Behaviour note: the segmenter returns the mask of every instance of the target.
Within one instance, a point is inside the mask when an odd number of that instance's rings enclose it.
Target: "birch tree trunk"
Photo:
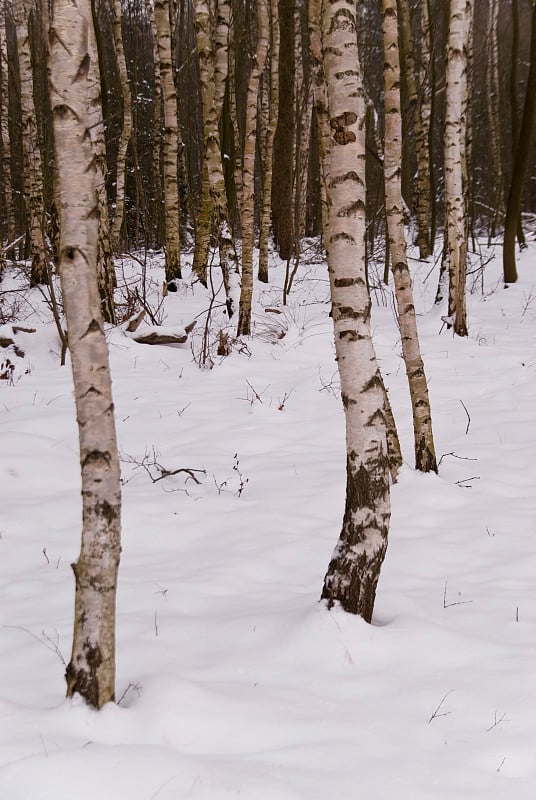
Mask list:
[[[163,226],[161,209],[162,203],[162,185],[160,163],[161,163],[160,154],[162,142],[162,92],[157,37],[154,9],[152,0],[145,0],[145,8],[151,31],[152,40],[154,71],[154,102],[152,120],[152,167],[154,200],[157,207],[155,232],[156,242],[160,243],[165,237],[165,231]]]
[[[176,91],[174,82],[171,46],[170,7],[169,0],[155,0],[155,18],[164,114],[163,168],[164,178],[165,232],[166,243],[165,248],[165,272],[167,281],[181,277],[180,258],[179,199],[178,190],[178,124]]]
[[[244,141],[241,220],[242,226],[242,277],[237,335],[249,335],[251,330],[251,313],[253,286],[254,213],[254,188],[258,98],[260,76],[264,68],[268,49],[269,23],[268,0],[258,0],[257,9],[258,30],[256,51],[251,68],[248,86],[246,104],[245,137]]]
[[[11,144],[9,130],[9,67],[5,10],[4,0],[0,0],[0,136],[2,151],[2,173],[1,177],[4,196],[4,204],[6,216],[5,229],[8,241],[12,241],[15,235],[15,228],[13,212],[11,168]]]
[[[278,0],[270,0],[270,47],[268,117],[264,147],[263,176],[259,241],[259,262],[258,277],[260,281],[268,283],[268,248],[270,228],[273,166],[274,139],[277,126],[279,101],[279,58],[280,36]]]
[[[416,468],[423,472],[438,471],[432,430],[431,413],[424,365],[420,351],[411,278],[408,266],[404,224],[401,182],[402,138],[402,124],[400,98],[400,66],[398,40],[397,0],[383,0],[384,69],[385,91],[384,183],[390,257],[394,280],[403,354],[409,386],[413,416]]]
[[[409,99],[409,113],[413,120],[413,125],[417,163],[417,172],[415,192],[415,200],[417,223],[417,244],[422,260],[431,254],[430,233],[430,170],[429,147],[430,111],[430,92],[426,66],[429,64],[430,55],[429,48],[429,29],[427,1],[421,3],[421,47],[420,86],[417,81],[417,71],[415,62],[410,12],[408,0],[399,0],[400,10],[400,29],[403,48],[405,68],[404,69]]]
[[[96,161],[92,106],[97,90],[93,84],[95,72],[90,63],[97,57],[90,0],[53,0],[50,33],[50,70],[49,74],[59,188],[61,241],[59,266],[72,366],[77,417],[79,430],[83,509],[82,543],[79,558],[73,566],[76,582],[74,634],[72,654],[66,673],[68,697],[78,692],[91,705],[97,708],[114,699],[115,669],[115,599],[120,550],[120,470],[116,439],[107,345],[104,335],[96,273],[99,231],[97,183],[100,179]]]
[[[453,319],[454,332],[462,337],[467,335],[465,288],[467,249],[466,215],[463,174],[466,160],[466,135],[467,51],[468,24],[465,0],[450,0],[449,29],[447,47],[445,136],[444,140],[445,160],[446,245],[446,254],[449,272],[449,291],[448,316]]]
[[[230,6],[229,0],[221,0],[216,4],[215,0],[196,0],[195,14],[197,46],[199,56],[204,136],[204,170],[203,181],[208,186],[208,197],[203,188],[200,215],[206,215],[208,223],[199,233],[207,239],[198,246],[196,233],[196,250],[194,254],[194,270],[203,269],[206,283],[206,265],[212,221],[215,225],[229,318],[234,314],[238,304],[238,260],[229,222],[220,140],[219,124],[221,118],[228,68],[228,53]],[[196,269],[196,256],[202,260]]]
[[[360,65],[357,50],[355,6],[342,0],[334,0],[323,4],[322,24],[324,73],[327,85],[328,109],[333,138],[326,178],[329,200],[328,240],[327,246],[336,352],[346,424],[347,474],[346,502],[341,534],[325,577],[322,597],[331,606],[338,602],[345,610],[371,621],[379,573],[386,551],[390,515],[389,482],[383,388],[372,341],[370,323],[371,303],[365,275],[365,106]]]
[[[28,24],[28,20],[31,6],[28,0],[13,0],[13,13],[16,30],[20,77],[20,98],[22,118],[22,129],[24,188],[31,256],[31,265],[30,286],[47,283],[46,245],[43,231],[44,219],[42,160],[38,134],[33,95],[33,78]]]
[[[130,87],[124,51],[121,21],[122,14],[121,5],[121,0],[113,0],[113,23],[114,43],[122,95],[123,111],[123,121],[118,150],[116,166],[116,187],[115,210],[111,232],[111,243],[113,248],[118,249],[124,220],[125,198],[126,163],[127,152],[132,132],[132,105]]]

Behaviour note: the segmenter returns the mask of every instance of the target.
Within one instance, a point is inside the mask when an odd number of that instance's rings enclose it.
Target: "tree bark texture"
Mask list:
[[[385,555],[390,514],[389,481],[384,403],[385,396],[371,337],[370,319],[371,305],[365,273],[365,106],[361,72],[357,50],[355,6],[342,0],[322,4],[323,63],[328,95],[328,110],[332,132],[332,145],[326,177],[329,203],[328,238],[327,246],[336,352],[346,424],[347,474],[346,502],[341,534],[325,577],[322,597],[331,606],[338,602],[345,610],[371,621],[379,572]]]
[[[97,165],[91,106],[95,97],[94,72],[89,63],[97,56],[90,0],[53,0],[50,34],[50,85],[59,187],[61,240],[59,266],[72,366],[80,445],[83,511],[82,543],[79,558],[73,566],[76,582],[74,633],[72,654],[66,673],[68,697],[78,692],[91,705],[97,708],[114,699],[115,667],[115,599],[120,550],[120,470],[116,439],[107,345],[104,334],[96,274],[99,229],[97,183],[100,178]]]
[[[263,150],[263,179],[261,215],[259,238],[259,263],[258,276],[260,281],[268,283],[268,248],[270,228],[272,188],[273,181],[274,141],[278,118],[279,100],[279,59],[280,39],[279,12],[277,0],[270,0],[270,58],[269,62],[268,117]]]
[[[132,105],[130,87],[124,50],[121,20],[121,0],[113,0],[113,21],[114,43],[122,95],[123,113],[123,121],[119,144],[116,166],[116,189],[115,210],[111,232],[111,241],[113,248],[117,249],[119,245],[124,221],[126,168],[127,152],[132,132]]]
[[[258,0],[256,5],[258,26],[256,51],[251,67],[247,92],[242,177],[242,204],[241,213],[242,235],[242,276],[237,333],[241,335],[249,335],[251,331],[251,313],[253,286],[254,212],[254,188],[258,98],[260,76],[265,66],[269,39],[269,21],[268,0]]]
[[[13,207],[11,169],[11,143],[9,129],[9,67],[5,10],[5,3],[0,1],[0,139],[2,151],[2,171],[1,178],[4,196],[4,205],[6,218],[5,223],[5,232],[9,241],[12,241],[15,235],[15,228],[13,212]]]
[[[467,249],[465,190],[463,178],[466,155],[466,135],[467,51],[468,24],[465,0],[450,0],[450,11],[447,50],[446,85],[446,111],[444,144],[445,160],[446,244],[449,273],[449,291],[448,314],[453,320],[455,333],[461,336],[467,336],[465,292]]]
[[[22,134],[23,156],[24,186],[31,257],[31,265],[30,286],[47,283],[46,250],[44,232],[43,176],[41,154],[33,96],[34,88],[28,23],[31,5],[27,0],[13,0],[13,13],[16,31],[20,78],[20,98],[22,118]]]
[[[385,89],[385,120],[384,179],[389,248],[394,280],[403,356],[406,368],[412,406],[416,468],[423,472],[438,471],[433,437],[430,406],[425,371],[420,349],[411,279],[408,267],[404,223],[401,178],[402,146],[402,125],[400,91],[400,66],[398,38],[397,0],[383,0],[384,69]]]
[[[163,160],[165,223],[165,272],[167,281],[181,277],[178,178],[178,122],[176,90],[174,81],[171,42],[170,7],[169,0],[155,0],[155,19],[164,115]]]
[[[521,212],[521,204],[525,174],[529,156],[531,140],[534,133],[536,114],[536,2],[532,9],[530,60],[530,64],[523,113],[519,133],[519,137],[514,161],[513,170],[507,205],[503,247],[503,266],[505,283],[512,283],[517,281],[517,271],[515,255],[515,239]]]

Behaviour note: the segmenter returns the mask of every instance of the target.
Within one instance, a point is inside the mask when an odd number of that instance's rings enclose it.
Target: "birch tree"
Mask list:
[[[13,240],[15,230],[13,214],[11,163],[11,145],[9,129],[9,67],[5,7],[5,0],[0,0],[0,142],[2,150],[2,171],[1,178],[4,195],[4,203],[6,218],[5,230],[9,241]]]
[[[50,64],[49,75],[60,205],[60,242],[59,267],[72,368],[79,435],[82,485],[83,521],[80,556],[73,566],[76,584],[73,649],[66,673],[68,697],[78,693],[91,705],[97,708],[114,699],[115,669],[115,599],[120,550],[120,470],[116,439],[107,345],[105,339],[96,274],[99,231],[97,183],[99,179],[91,107],[96,90],[91,62],[97,58],[90,0],[53,0],[50,33]]]
[[[397,0],[383,0],[384,71],[385,91],[384,183],[390,257],[394,280],[403,356],[409,385],[413,416],[416,468],[422,472],[437,471],[437,465],[432,431],[431,414],[424,364],[421,357],[411,279],[407,259],[407,250],[404,229],[403,205],[401,183],[402,141],[402,123],[400,99],[400,64],[398,40]]]
[[[258,277],[260,281],[268,283],[268,247],[270,227],[272,191],[274,141],[278,118],[279,92],[279,60],[280,38],[279,13],[277,0],[270,0],[270,46],[269,69],[269,86],[267,90],[268,116],[263,145],[263,172],[259,242],[259,260]]]
[[[130,88],[123,44],[123,39],[121,21],[121,0],[113,0],[113,25],[114,43],[122,95],[122,112],[123,118],[116,165],[116,187],[115,210],[111,233],[111,242],[114,249],[118,247],[124,220],[125,198],[126,163],[127,152],[132,132],[132,105]]]
[[[327,247],[336,353],[346,425],[347,477],[345,512],[340,536],[325,577],[322,597],[331,606],[338,602],[347,611],[358,614],[371,622],[379,573],[386,551],[390,514],[389,481],[383,387],[371,336],[370,320],[371,304],[365,273],[365,105],[361,71],[357,50],[355,5],[340,0],[322,4],[322,50],[324,74],[327,86],[328,111],[332,133],[331,153],[324,168],[329,204]]]
[[[24,188],[31,256],[31,265],[30,286],[47,283],[47,272],[45,240],[43,231],[44,225],[43,180],[41,151],[38,136],[36,116],[33,97],[34,89],[28,21],[31,7],[28,0],[13,0],[13,13],[16,29],[17,49],[19,62],[20,84],[20,98],[22,118],[22,134],[23,156]]]
[[[249,335],[251,330],[251,311],[253,287],[254,210],[255,167],[258,97],[260,76],[264,68],[268,49],[269,31],[268,0],[257,0],[257,17],[258,23],[257,44],[251,67],[247,92],[243,164],[241,221],[242,225],[242,280],[239,307],[239,314],[237,331],[238,335]]]
[[[431,253],[430,235],[431,231],[431,201],[429,140],[431,109],[430,84],[427,72],[430,60],[430,38],[428,8],[428,0],[424,0],[419,5],[421,18],[420,33],[421,54],[419,70],[415,61],[409,4],[408,0],[399,0],[400,14],[400,29],[405,68],[404,72],[409,96],[409,113],[413,120],[413,126],[417,164],[417,171],[415,191],[415,199],[417,223],[417,243],[421,258],[426,259]]]
[[[203,189],[200,213],[208,218],[208,225],[202,225],[196,236],[196,247],[194,255],[194,270],[199,274],[202,269],[206,285],[206,265],[211,230],[214,223],[219,250],[220,262],[226,294],[228,315],[232,316],[238,306],[238,260],[229,220],[219,132],[228,68],[228,50],[230,11],[230,0],[196,0],[195,13],[197,48],[199,57],[204,136],[204,172],[203,179],[208,184],[208,197],[204,196]],[[198,235],[205,238],[203,242],[198,242]]]
[[[165,272],[167,281],[181,277],[180,258],[179,199],[178,188],[178,123],[176,90],[174,81],[171,42],[170,9],[170,0],[155,0],[155,25],[156,29],[160,77],[161,81],[164,118],[163,159],[165,218]]]
[[[455,333],[461,336],[467,336],[466,303],[466,272],[467,248],[466,209],[464,195],[464,167],[466,163],[467,61],[467,51],[470,18],[466,9],[466,0],[450,0],[449,28],[447,45],[445,134],[444,141],[446,225],[446,256],[448,261],[449,285],[448,317],[452,319]]]

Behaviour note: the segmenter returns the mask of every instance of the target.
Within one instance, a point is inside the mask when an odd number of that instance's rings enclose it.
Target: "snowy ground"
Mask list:
[[[519,283],[505,290],[500,280],[500,258],[473,257],[468,340],[454,339],[432,304],[437,278],[432,263],[414,262],[422,347],[429,381],[440,474],[426,477],[413,471],[411,415],[390,291],[375,292],[374,337],[398,423],[407,463],[391,495],[394,513],[373,625],[318,604],[323,576],[339,533],[344,497],[344,428],[333,352],[326,269],[307,254],[286,308],[280,307],[283,266],[273,265],[274,284],[262,292],[255,313],[255,336],[225,359],[213,355],[214,369],[200,369],[204,315],[187,345],[151,346],[136,343],[119,329],[109,331],[119,442],[124,461],[123,549],[118,600],[118,703],[97,713],[64,697],[64,662],[69,660],[74,588],[71,567],[79,549],[80,509],[77,439],[69,369],[58,366],[59,342],[41,295],[4,294],[4,302],[19,300],[18,322],[39,331],[15,335],[24,359],[5,348],[0,355],[16,365],[12,377],[0,381],[1,482],[0,555],[0,800],[181,800],[352,800],[363,797],[378,800],[528,800],[536,795],[536,687],[535,520],[536,246],[522,254]],[[208,307],[207,295],[192,287],[188,275],[157,313],[166,326],[187,323]],[[159,479],[158,466],[202,470]],[[147,280],[161,286],[162,268],[150,260]],[[6,276],[0,291],[16,288],[18,278]]]

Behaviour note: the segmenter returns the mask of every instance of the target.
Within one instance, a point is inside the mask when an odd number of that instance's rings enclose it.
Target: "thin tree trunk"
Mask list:
[[[4,0],[0,0],[0,133],[2,152],[2,171],[1,178],[4,196],[4,204],[6,217],[5,222],[5,232],[10,243],[15,235],[15,227],[13,211],[11,168],[11,143],[9,129],[9,67],[5,10]]]
[[[13,0],[13,13],[16,30],[20,77],[20,97],[22,117],[22,136],[24,167],[24,187],[30,244],[31,260],[30,286],[47,283],[46,245],[43,231],[44,224],[43,181],[42,162],[33,95],[34,86],[31,59],[28,22],[31,7],[28,0]]]
[[[269,75],[268,120],[264,145],[263,182],[259,244],[259,262],[258,279],[264,283],[268,283],[268,249],[271,213],[274,141],[278,118],[279,98],[279,58],[280,38],[278,0],[270,0],[270,68]]]
[[[121,21],[121,0],[113,0],[113,11],[114,17],[113,21],[114,43],[122,95],[123,111],[123,121],[119,144],[116,166],[116,188],[115,211],[111,232],[111,239],[112,247],[118,249],[124,220],[125,198],[126,158],[132,132],[132,105],[130,87],[124,51]]]
[[[258,0],[257,7],[258,30],[256,51],[251,68],[247,93],[244,150],[243,156],[242,183],[243,188],[241,216],[242,230],[242,279],[239,308],[239,314],[237,331],[238,335],[249,335],[251,331],[251,313],[253,286],[254,213],[254,188],[259,82],[266,60],[269,36],[269,23],[268,0]]]
[[[204,135],[204,153],[203,184],[200,214],[206,221],[196,233],[196,248],[194,254],[194,271],[206,280],[206,266],[212,223],[214,222],[219,249],[220,261],[227,300],[228,316],[232,316],[237,307],[238,295],[238,260],[229,222],[220,140],[219,125],[221,117],[228,69],[228,50],[230,7],[228,0],[219,0],[217,7],[214,3],[211,8],[208,0],[196,0],[195,19],[200,72]],[[198,246],[197,235],[202,239]]]
[[[465,0],[450,0],[449,30],[447,48],[445,142],[445,191],[447,226],[446,234],[449,275],[449,295],[448,314],[453,320],[455,333],[461,336],[467,336],[465,297],[465,285],[467,250],[466,215],[463,178],[466,159],[466,120],[465,116],[467,87],[467,46],[468,24]]]
[[[73,566],[76,588],[73,650],[66,674],[68,696],[78,693],[91,705],[97,708],[114,699],[115,669],[115,599],[120,550],[120,470],[116,439],[107,346],[104,334],[96,276],[98,241],[97,182],[100,178],[95,162],[95,145],[92,126],[93,104],[97,91],[92,84],[95,73],[89,65],[97,57],[90,0],[53,0],[50,34],[50,85],[61,210],[61,241],[59,266],[71,357],[80,443],[83,509],[82,543],[79,558]]]
[[[506,215],[503,248],[503,266],[505,283],[513,283],[517,281],[517,272],[515,256],[515,238],[521,211],[521,204],[526,167],[528,162],[530,147],[535,128],[536,112],[536,4],[534,2],[532,12],[530,56],[530,64],[523,112],[508,199]]]
[[[385,123],[384,176],[386,211],[390,254],[394,280],[403,354],[409,386],[413,417],[416,468],[423,472],[438,471],[432,430],[431,413],[424,364],[421,356],[410,272],[408,268],[404,223],[401,181],[402,141],[402,123],[400,103],[400,70],[396,0],[383,0],[384,67],[385,89]]]
[[[415,200],[417,223],[417,244],[422,259],[427,258],[430,254],[430,172],[428,142],[429,130],[429,91],[420,98],[412,37],[410,12],[408,0],[399,0],[401,39],[403,43],[402,51],[404,55],[404,74],[408,91],[409,107],[408,112],[413,124],[417,162],[417,176],[415,190]],[[426,2],[421,7],[421,31],[424,37],[421,53],[422,60],[429,54],[429,42],[427,48],[427,27],[425,23],[427,16]],[[425,84],[420,87],[423,91],[427,87],[426,66],[422,62],[420,72]]]
[[[154,100],[152,120],[152,166],[154,199],[156,208],[156,213],[154,234],[158,245],[165,240],[165,223],[162,212],[162,187],[161,164],[162,130],[162,93],[157,33],[156,28],[154,9],[152,0],[145,0],[145,8],[152,35],[154,74]]]
[[[116,284],[115,269],[111,245],[107,188],[107,160],[105,132],[102,107],[100,66],[98,56],[90,58],[88,63],[89,87],[94,93],[90,100],[88,107],[95,155],[95,163],[97,174],[96,184],[98,223],[97,279],[101,300],[101,311],[105,321],[114,324],[115,319],[114,289]]]
[[[355,7],[342,0],[324,4],[322,20],[323,58],[328,97],[328,109],[333,139],[326,179],[329,194],[328,257],[336,351],[346,423],[347,473],[346,505],[341,534],[325,577],[322,597],[331,606],[338,602],[345,610],[371,621],[379,573],[386,551],[390,513],[389,481],[384,404],[385,395],[371,338],[370,318],[371,304],[365,273],[365,108],[360,67],[357,50]]]
[[[178,127],[176,91],[173,76],[173,69],[171,45],[170,9],[169,0],[155,0],[155,20],[164,112],[164,129],[163,152],[165,223],[165,272],[167,281],[181,277],[180,256],[179,208],[178,181]]]
[[[519,127],[517,89],[518,62],[519,54],[519,15],[518,0],[512,0],[512,44],[510,78],[510,96],[512,128],[511,141],[512,167],[515,160],[518,143]],[[525,247],[525,238],[522,225],[522,218],[520,214],[517,226],[517,236],[520,247]]]

